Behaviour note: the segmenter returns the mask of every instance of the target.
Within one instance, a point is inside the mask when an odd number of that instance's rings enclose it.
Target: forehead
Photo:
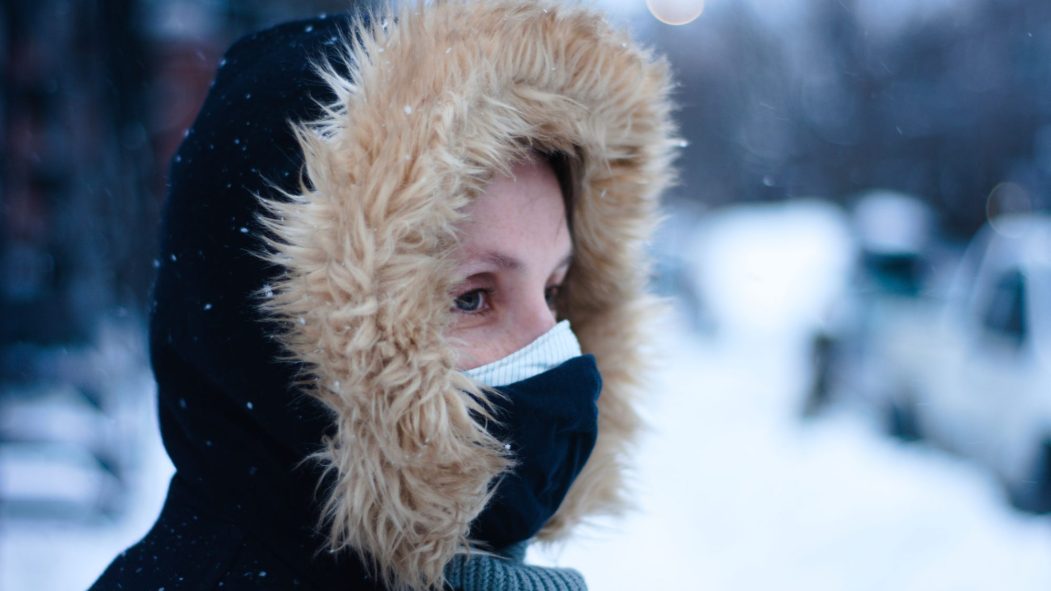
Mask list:
[[[566,233],[565,207],[559,183],[551,167],[543,160],[529,159],[514,165],[510,176],[499,175],[493,178],[486,188],[466,209],[467,217],[461,225],[461,240],[466,248],[482,241],[487,247],[496,245],[509,246],[524,242],[535,246],[556,240],[560,233]]]

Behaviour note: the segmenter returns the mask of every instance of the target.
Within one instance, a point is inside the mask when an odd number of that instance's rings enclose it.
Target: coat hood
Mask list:
[[[618,512],[624,505],[624,468],[639,421],[634,407],[641,398],[646,330],[656,303],[647,293],[646,242],[657,221],[658,196],[671,180],[671,160],[680,143],[672,125],[668,66],[587,8],[542,2],[456,1],[411,6],[379,15],[329,17],[289,24],[244,39],[229,51],[198,119],[173,162],[151,329],[151,351],[159,386],[163,436],[179,474],[231,521],[262,520],[261,533],[300,531],[304,556],[313,543],[336,555],[353,549],[388,586],[421,589],[441,584],[443,565],[470,545],[470,524],[485,506],[495,482],[514,460],[481,423],[487,413],[486,393],[457,370],[448,338],[457,221],[490,178],[533,149],[566,152],[581,164],[572,214],[575,257],[558,310],[571,321],[584,352],[594,355],[603,378],[598,441],[584,470],[539,537],[554,540],[589,515]]]

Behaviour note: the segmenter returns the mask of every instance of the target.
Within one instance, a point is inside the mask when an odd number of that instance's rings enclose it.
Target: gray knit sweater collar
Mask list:
[[[498,554],[485,554],[479,553],[459,554],[445,568],[446,586],[454,591],[586,591],[587,587],[583,577],[578,571],[566,568],[550,568],[524,564],[527,543],[521,543],[511,547]]]

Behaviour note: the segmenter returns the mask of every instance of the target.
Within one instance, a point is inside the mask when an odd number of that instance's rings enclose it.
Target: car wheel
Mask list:
[[[1051,513],[1051,440],[1046,440],[1041,446],[1039,451],[1036,455],[1037,459],[1030,472],[1031,476],[1023,482],[1010,487],[1009,494],[1012,505],[1021,510],[1036,513]]]
[[[832,396],[832,383],[835,367],[837,348],[837,343],[834,337],[824,332],[820,332],[811,339],[811,380],[806,392],[802,412],[803,418],[812,418],[816,416],[830,404]]]
[[[915,412],[910,404],[899,401],[890,401],[886,408],[884,422],[887,433],[897,439],[907,442],[915,442],[923,438]]]

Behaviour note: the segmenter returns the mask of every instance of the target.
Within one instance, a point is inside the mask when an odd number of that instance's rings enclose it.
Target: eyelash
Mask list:
[[[478,316],[482,316],[490,312],[492,308],[488,305],[491,297],[491,290],[479,288],[469,290],[458,295],[454,298],[453,305],[454,311],[467,315]],[[484,307],[478,310],[464,310],[457,304],[464,298],[473,294],[478,294],[483,297],[482,304]]]
[[[545,288],[545,299],[548,304],[549,308],[553,309],[555,308],[555,304],[561,289],[561,285],[553,285]]]
[[[466,315],[479,316],[483,316],[491,312],[492,308],[490,304],[492,293],[492,289],[476,288],[464,292],[454,297],[453,306],[453,310]],[[459,302],[464,298],[476,294],[482,297],[481,308],[476,310],[470,310],[464,309],[459,306]],[[550,308],[554,309],[557,298],[561,289],[561,285],[555,285],[545,288],[544,294],[545,300]]]

